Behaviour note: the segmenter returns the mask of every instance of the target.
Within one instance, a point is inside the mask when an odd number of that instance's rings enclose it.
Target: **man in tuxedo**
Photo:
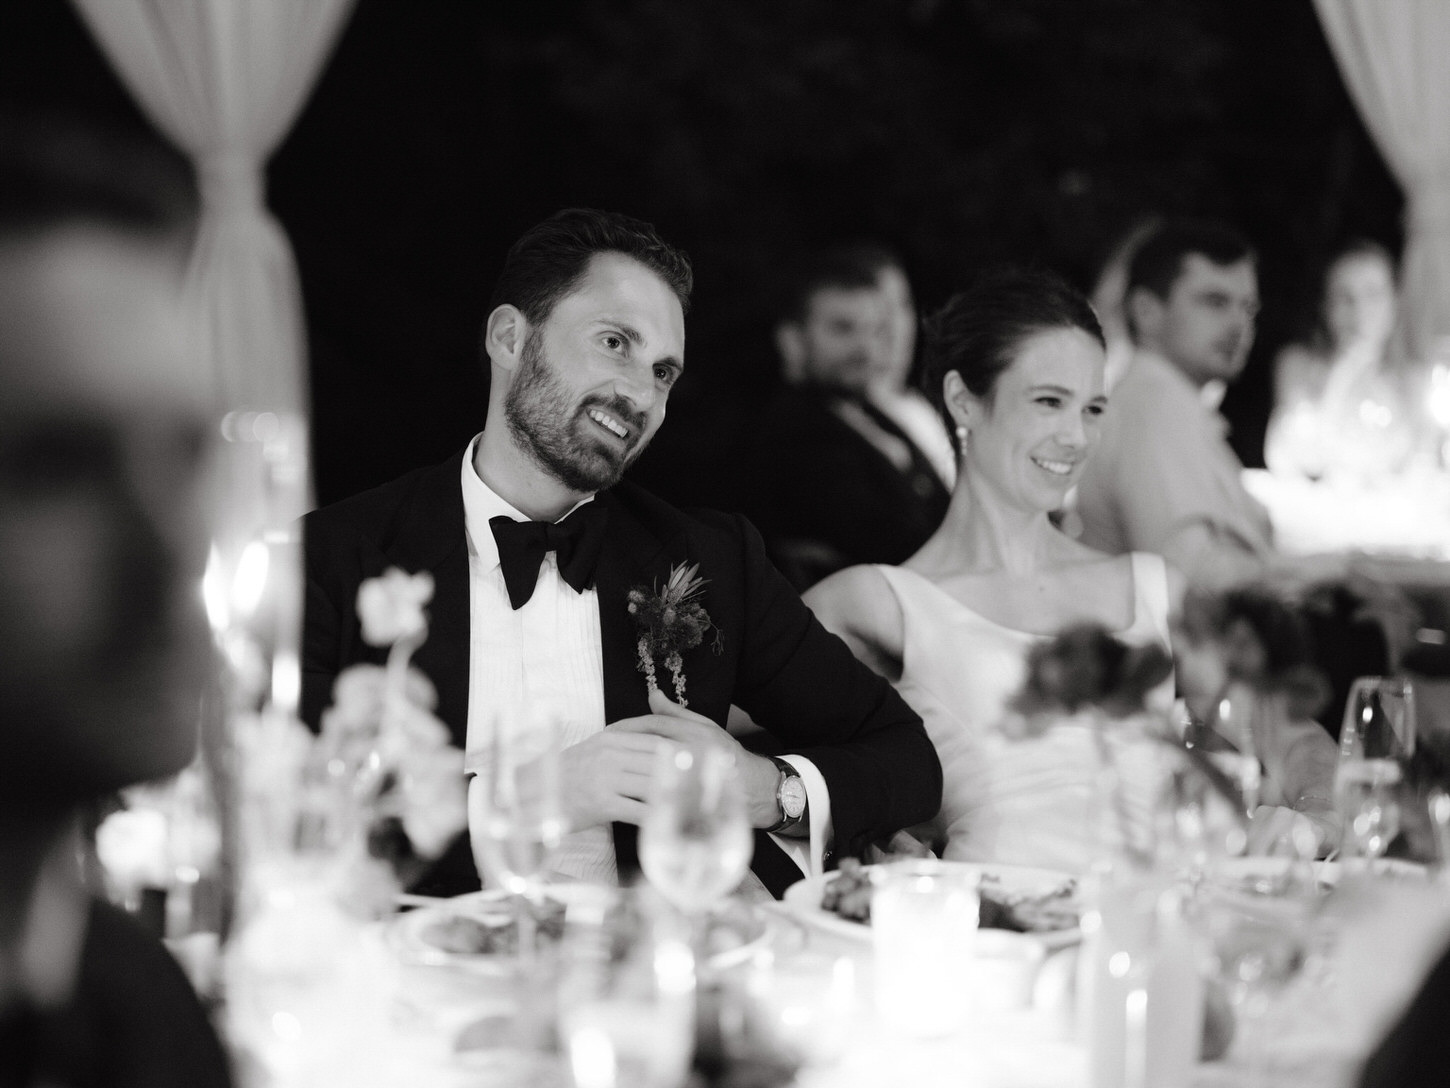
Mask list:
[[[767,559],[760,537],[744,518],[707,511],[681,512],[620,478],[657,430],[684,364],[684,313],[693,280],[688,260],[646,224],[611,213],[570,209],[529,230],[510,250],[482,336],[493,382],[485,428],[459,456],[309,515],[305,522],[307,577],[303,694],[304,717],[318,722],[338,671],[356,661],[382,659],[361,640],[355,600],[359,583],[391,566],[433,573],[430,635],[413,660],[438,688],[437,712],[477,769],[494,719],[547,717],[564,726],[563,791],[572,830],[553,862],[567,876],[603,882],[632,879],[637,867],[635,840],[657,757],[673,746],[720,747],[733,755],[756,836],[752,880],[776,896],[802,875],[931,816],[940,804],[940,763],[915,713],[818,623]],[[696,566],[710,628],[695,645],[683,640],[650,654],[642,647],[639,602],[654,597],[675,573]],[[723,728],[733,703],[770,731],[784,756],[747,754]],[[473,873],[461,845],[421,885],[435,891],[463,891]],[[652,667],[669,699],[646,680]]]
[[[759,524],[779,564],[800,590],[842,567],[863,562],[899,563],[910,557],[940,524],[949,501],[949,486],[918,444],[872,393],[873,386],[900,382],[899,303],[894,313],[879,251],[858,246],[815,254],[798,276],[791,305],[777,326],[775,337],[785,386],[767,406],[752,442],[746,509]]]
[[[0,1072],[0,1084],[76,1088],[201,1088],[228,1084],[226,1057],[187,979],[169,953],[130,918],[90,895],[82,879],[83,811],[125,786],[180,771],[193,756],[210,643],[197,592],[206,546],[201,499],[210,412],[201,369],[190,351],[180,289],[194,225],[195,192],[184,165],[148,144],[79,129],[55,118],[0,118],[0,708]]]

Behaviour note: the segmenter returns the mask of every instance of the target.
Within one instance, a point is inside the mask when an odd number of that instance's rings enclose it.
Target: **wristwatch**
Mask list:
[[[781,813],[781,819],[775,824],[765,829],[769,833],[779,833],[793,831],[805,822],[808,804],[807,792],[799,774],[791,764],[777,757],[770,756],[771,761],[775,764],[779,772],[776,794],[777,803]]]

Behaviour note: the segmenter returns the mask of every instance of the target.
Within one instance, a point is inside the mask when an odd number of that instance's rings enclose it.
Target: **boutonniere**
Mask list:
[[[628,609],[640,631],[637,646],[640,672],[644,672],[650,692],[659,690],[654,660],[661,656],[670,672],[677,703],[687,707],[682,653],[699,645],[707,631],[714,625],[700,601],[707,579],[698,576],[698,564],[687,566],[681,563],[673,566],[663,588],[635,586],[628,593]],[[717,626],[713,649],[718,654],[723,648],[722,633]]]

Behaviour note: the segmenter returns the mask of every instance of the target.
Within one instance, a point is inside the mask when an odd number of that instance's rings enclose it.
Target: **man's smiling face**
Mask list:
[[[678,299],[666,282],[640,262],[617,252],[596,253],[576,289],[559,300],[540,325],[529,328],[505,402],[505,419],[514,441],[543,469],[573,491],[584,494],[612,487],[648,444],[664,419],[667,397],[683,369],[683,312]]]

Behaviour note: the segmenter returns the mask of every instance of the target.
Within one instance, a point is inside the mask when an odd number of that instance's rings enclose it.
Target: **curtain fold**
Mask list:
[[[1412,359],[1425,361],[1444,349],[1445,338],[1450,336],[1450,63],[1450,3],[1445,0],[1315,0],[1316,11],[1355,103],[1407,197],[1406,244],[1402,269],[1404,329]]]
[[[224,407],[278,411],[305,417],[307,408],[306,349],[300,290],[292,252],[284,231],[265,206],[265,163],[293,122],[350,13],[354,0],[73,0],[85,22],[138,102],[157,126],[193,159],[202,191],[202,218],[188,281],[203,318],[218,397]]]

